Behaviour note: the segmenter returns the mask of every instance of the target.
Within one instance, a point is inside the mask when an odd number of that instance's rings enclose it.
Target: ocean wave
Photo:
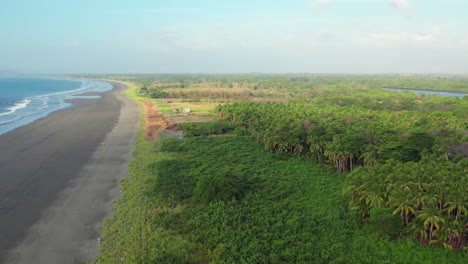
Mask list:
[[[42,110],[49,107],[48,103],[44,100],[42,105],[39,107],[34,110],[36,111],[30,111],[23,114],[18,115],[14,116],[14,118],[7,120],[1,121],[0,119],[0,125],[7,124],[25,117],[31,115],[41,112],[41,110]]]
[[[22,115],[23,116],[18,116],[12,119],[4,121],[0,121],[0,125],[7,124],[22,118],[24,116]]]
[[[62,95],[72,94],[78,92],[85,90],[91,87],[91,85],[85,85],[85,84],[82,80],[82,84],[79,89],[65,91],[53,93],[41,95],[34,96],[33,98],[40,98],[53,96]]]
[[[29,123],[42,117],[44,117],[55,111],[66,108],[73,105],[66,101],[66,100],[75,98],[76,95],[88,92],[104,92],[112,89],[112,86],[106,83],[84,80],[80,80],[81,84],[77,89],[63,91],[50,93],[32,95],[27,97],[21,101],[11,102],[12,107],[8,108],[4,107],[2,108],[8,111],[0,114],[0,135],[21,126]],[[96,97],[89,97],[90,100]]]
[[[13,113],[20,109],[27,107],[27,106],[31,101],[30,99],[26,98],[22,101],[17,103],[15,103],[15,105],[9,108],[7,108],[8,112],[2,113],[0,113],[0,116],[8,115]]]
[[[42,105],[38,108],[36,109],[39,111],[48,107],[48,105],[47,100],[43,99],[42,101]]]
[[[9,108],[6,108],[7,112],[1,113],[0,112],[0,116],[5,116],[10,115],[14,113],[18,110],[27,107],[32,101],[36,101],[38,100],[42,102],[41,106],[35,109],[39,111],[33,111],[19,116],[7,121],[0,121],[0,124],[4,124],[18,119],[24,116],[31,114],[37,113],[37,112],[48,107],[47,101],[51,98],[58,97],[60,102],[61,101],[68,98],[61,98],[63,96],[67,97],[69,96],[85,90],[91,87],[91,85],[81,81],[82,85],[77,89],[64,91],[53,93],[38,95],[25,98],[19,102],[13,102],[13,106]]]

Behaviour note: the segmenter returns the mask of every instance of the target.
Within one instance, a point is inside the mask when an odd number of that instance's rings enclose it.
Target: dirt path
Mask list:
[[[145,139],[148,141],[155,141],[158,132],[165,130],[168,126],[168,122],[166,118],[160,112],[158,108],[152,101],[148,100],[140,100],[144,106],[145,110],[145,118],[146,124]]]

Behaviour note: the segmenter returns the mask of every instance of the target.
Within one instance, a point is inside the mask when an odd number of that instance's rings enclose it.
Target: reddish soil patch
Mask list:
[[[152,101],[146,100],[141,100],[139,101],[143,103],[145,110],[145,118],[146,124],[145,139],[148,141],[154,141],[159,131],[162,131],[166,129],[167,125],[167,119],[160,112],[158,108]]]
[[[183,128],[178,125],[179,124],[173,123],[171,124],[169,124],[166,128],[166,130],[173,131],[181,131]]]

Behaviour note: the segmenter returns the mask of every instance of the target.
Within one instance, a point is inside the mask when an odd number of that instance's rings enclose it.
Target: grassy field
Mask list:
[[[156,99],[139,95],[138,90],[139,90],[139,86],[133,82],[117,80],[113,79],[103,79],[109,81],[118,82],[124,84],[128,87],[124,93],[130,98],[134,100],[148,100],[154,102],[158,107],[162,114],[170,118],[171,117],[184,116],[183,111],[184,108],[190,108],[189,116],[216,116],[215,112],[214,114],[215,107],[220,104],[211,100],[196,100],[196,102],[191,102],[191,100],[178,98],[174,99]],[[173,112],[173,109],[177,109],[179,113],[178,114]]]

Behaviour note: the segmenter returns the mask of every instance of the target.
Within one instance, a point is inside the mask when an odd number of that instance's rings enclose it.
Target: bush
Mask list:
[[[218,120],[220,121],[216,121],[212,126],[207,129],[208,134],[213,135],[225,134],[234,130],[235,126],[235,125],[230,122],[223,120]]]
[[[248,130],[246,128],[239,126],[234,129],[233,134],[237,136],[244,136],[248,135]]]
[[[394,237],[398,236],[401,231],[403,227],[401,217],[397,215],[393,215],[392,212],[393,209],[389,208],[372,208],[370,211],[369,225],[372,230],[377,233],[381,236],[387,236]]]
[[[238,172],[234,172],[233,170],[229,169],[229,170],[212,175],[206,175],[202,177],[198,180],[196,188],[195,188],[193,197],[195,201],[206,203],[221,201],[241,200],[246,196],[248,186],[246,181],[245,176]]]
[[[185,123],[187,124],[183,124],[183,132],[184,136],[189,137],[205,136],[207,133],[203,127],[199,126],[194,123]]]
[[[157,92],[152,92],[148,95],[152,98],[164,98],[168,97],[169,94],[167,92],[159,91]]]

